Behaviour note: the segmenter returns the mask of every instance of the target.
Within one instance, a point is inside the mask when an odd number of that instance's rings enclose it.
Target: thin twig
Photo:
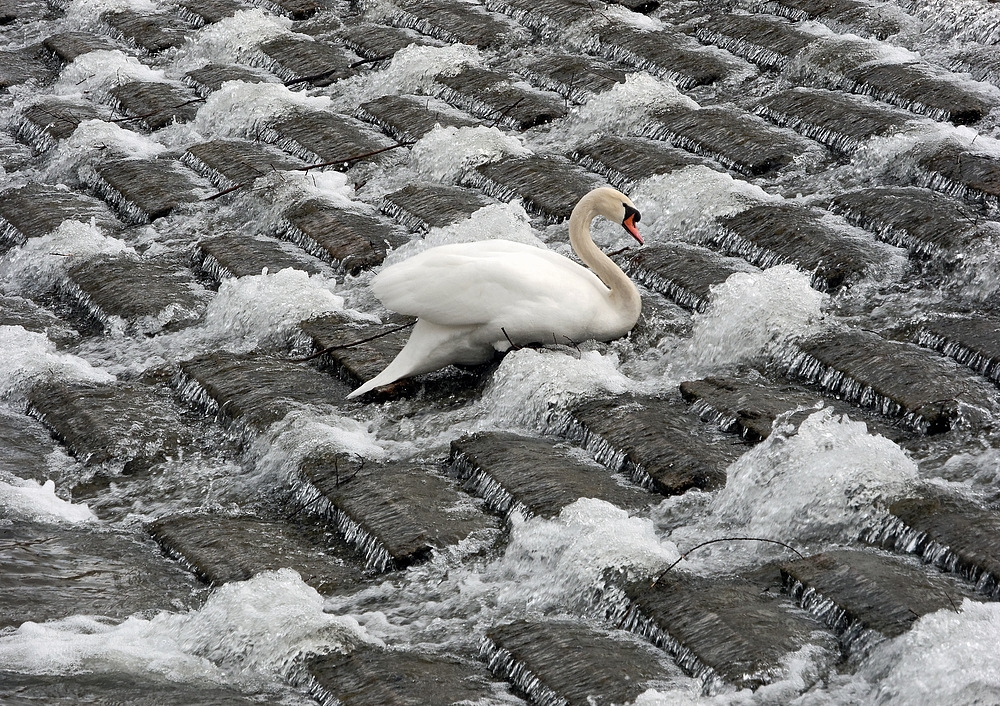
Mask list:
[[[653,581],[651,586],[655,586],[660,579],[679,563],[699,548],[715,543],[731,541],[754,541],[771,543],[779,545],[792,551],[801,559],[806,559],[800,552],[793,547],[783,542],[776,540],[764,538],[750,537],[725,537],[709,540],[701,543],[693,547],[682,555],[674,562],[661,572]]]

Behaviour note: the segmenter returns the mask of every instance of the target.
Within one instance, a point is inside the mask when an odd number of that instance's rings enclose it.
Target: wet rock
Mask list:
[[[181,328],[194,322],[201,314],[209,295],[195,280],[192,272],[167,261],[159,261],[123,256],[119,257],[101,257],[75,265],[69,270],[68,277],[59,286],[63,293],[107,331],[141,332],[149,335]]]
[[[15,135],[38,152],[46,151],[55,145],[58,141],[70,136],[82,121],[100,118],[100,113],[95,106],[87,102],[79,100],[56,99],[47,97],[31,105],[12,121]]]
[[[622,269],[635,281],[661,294],[685,307],[704,312],[710,303],[711,287],[723,282],[736,272],[754,272],[759,270],[740,259],[727,257],[706,248],[678,242],[647,246],[634,253],[629,252],[618,259]]]
[[[311,17],[325,8],[327,3],[322,0],[262,0],[259,4],[269,11],[289,17],[294,20],[305,20]]]
[[[976,239],[996,235],[997,225],[992,222],[984,222],[968,207],[952,198],[919,187],[873,187],[841,194],[832,199],[831,210],[843,215],[848,222],[875,233],[880,239],[892,245],[904,247],[917,256],[957,259]]]
[[[631,703],[642,693],[660,684],[669,673],[655,650],[629,639],[601,632],[581,624],[564,620],[536,621],[521,620],[488,629],[481,643],[481,654],[493,672],[511,682],[534,703],[588,706]]]
[[[480,209],[495,202],[486,196],[474,190],[450,185],[431,183],[423,183],[410,185],[383,197],[381,207],[382,211],[393,217],[412,231],[425,232],[435,227],[443,227],[467,218]]]
[[[578,21],[588,19],[599,20],[601,7],[584,0],[488,0],[485,4],[489,9],[506,14],[514,18],[523,25],[530,28],[546,38],[552,38]]]
[[[695,34],[703,42],[712,44],[765,68],[780,70],[787,66],[790,61],[806,47],[817,39],[816,35],[801,31],[785,20],[766,16],[735,14],[722,14],[711,17],[696,27]]]
[[[921,494],[892,503],[884,514],[861,537],[862,541],[891,550],[914,554],[944,571],[956,573],[974,585],[977,591],[995,600],[1000,594],[1000,518],[995,511],[979,507],[968,500],[925,487]]]
[[[918,166],[925,171],[922,186],[945,192],[952,196],[985,203],[994,207],[1000,206],[1000,161],[989,155],[972,152],[953,146],[945,146],[919,159]]]
[[[408,29],[377,24],[359,24],[346,27],[339,35],[345,46],[369,62],[382,61],[390,59],[400,50],[414,44],[419,46],[428,45],[436,45],[437,42]]]
[[[108,28],[111,35],[137,49],[153,54],[181,45],[192,31],[191,26],[179,18],[164,14],[143,14],[130,10],[105,12],[101,18]]]
[[[0,478],[14,476],[42,483],[50,479],[59,481],[58,485],[62,488],[62,479],[58,477],[58,470],[54,468],[47,457],[55,451],[55,444],[47,428],[37,420],[24,414],[0,408]],[[5,304],[6,298],[2,298],[0,304]]]
[[[730,169],[748,176],[770,175],[780,170],[808,151],[809,146],[804,139],[791,132],[770,125],[757,116],[736,109],[721,107],[709,107],[695,110],[671,109],[657,112],[648,126],[643,129],[643,136],[667,141],[678,147],[710,157]]]
[[[9,87],[21,85],[29,81],[43,84],[51,82],[55,77],[55,72],[38,56],[38,52],[30,49],[15,51],[0,51],[0,94],[5,93]]]
[[[109,160],[95,166],[84,174],[84,178],[100,197],[113,206],[127,224],[145,224],[168,215],[181,205],[195,203],[209,194],[206,188],[193,174],[171,159],[150,160],[146,159]]]
[[[493,162],[488,162],[477,167],[465,177],[464,181],[503,201],[521,199],[529,212],[540,214],[549,224],[567,220],[578,201],[591,190],[605,184],[601,178],[564,158],[555,156],[530,156],[526,157],[509,157]]]
[[[180,0],[176,12],[184,20],[197,28],[220,21],[233,16],[239,11],[245,9],[244,5],[236,0]]]
[[[355,321],[341,315],[329,315],[312,319],[299,324],[303,334],[311,340],[315,351],[323,351],[322,361],[353,389],[377,375],[392,361],[408,340],[414,319],[397,315],[387,316],[381,324]],[[410,385],[407,380],[394,383],[393,389],[402,389]]]
[[[787,362],[788,374],[819,385],[824,389],[854,404],[874,408],[885,416],[899,418],[910,427],[922,433],[939,433],[957,426],[977,429],[988,423],[997,408],[994,391],[972,373],[937,355],[912,344],[887,340],[871,332],[852,329],[833,331],[799,343],[797,352],[791,353]]]
[[[208,179],[217,187],[224,190],[243,185],[250,185],[258,178],[276,171],[294,170],[304,166],[302,161],[281,152],[257,143],[234,140],[216,140],[193,145],[182,155],[181,160],[185,165]]]
[[[318,454],[306,459],[302,465],[303,480],[299,492],[300,504],[327,518],[366,558],[368,567],[381,572],[400,569],[429,560],[435,551],[454,546],[474,534],[486,537],[496,524],[457,490],[453,482],[437,474],[434,468],[411,463],[366,463],[363,459],[342,455]]]
[[[47,2],[39,0],[0,0],[0,26],[5,26],[39,21],[51,18],[52,10]]]
[[[622,473],[641,486],[666,495],[676,495],[693,488],[708,490],[725,484],[726,468],[748,447],[705,425],[697,418],[687,415],[682,407],[663,399],[623,396],[618,398],[593,400],[571,409],[565,421],[554,426],[567,438],[583,446],[602,464],[614,471]]]
[[[624,84],[626,77],[626,71],[618,65],[595,57],[567,54],[555,54],[532,58],[522,69],[523,73],[535,84],[546,90],[557,92],[565,98],[579,104],[583,104],[596,94],[609,90],[619,84]]]
[[[277,357],[257,354],[246,355],[224,352],[217,352],[181,362],[175,382],[182,397],[224,421],[237,424],[237,430],[250,434],[260,433],[284,417],[289,411],[310,405],[328,407],[342,400],[350,389],[334,377],[318,371],[302,363]]]
[[[710,166],[706,160],[658,140],[636,137],[603,136],[574,150],[572,157],[586,168],[605,177],[616,188],[627,191],[640,181],[655,175],[666,174],[693,165]]]
[[[276,521],[247,516],[178,515],[160,519],[148,525],[147,530],[171,555],[179,559],[185,567],[213,586],[236,581],[245,581],[264,571],[290,568],[298,572],[304,582],[324,595],[359,588],[364,581],[360,558],[340,540],[312,526],[285,521]]]
[[[810,138],[814,139],[843,154],[851,154],[865,145],[874,137],[882,137],[902,131],[911,121],[906,115],[857,96],[818,89],[794,88],[768,97],[759,102],[753,111],[783,127],[789,127]]]
[[[414,142],[422,137],[438,125],[445,127],[468,127],[480,125],[480,121],[456,110],[441,101],[425,97],[388,95],[363,104],[358,109],[355,115],[360,119],[375,125],[393,139],[402,142]]]
[[[214,279],[218,281],[235,277],[259,275],[265,270],[272,274],[287,268],[291,268],[304,271],[312,275],[323,272],[323,266],[312,257],[287,244],[283,245],[279,242],[265,237],[230,234],[199,241],[196,260],[201,268]]]
[[[45,334],[52,341],[59,345],[65,345],[75,341],[79,338],[79,333],[56,315],[28,299],[15,296],[11,297],[0,295],[0,326],[19,326],[28,331]]]
[[[385,137],[373,131],[361,121],[334,113],[313,111],[298,113],[279,121],[269,129],[264,131],[263,138],[310,164],[326,164],[341,169],[346,169],[356,162],[376,159],[394,144]]]
[[[113,50],[118,48],[114,41],[107,37],[87,32],[60,32],[50,36],[43,40],[43,46],[63,63],[70,63],[79,56],[93,51],[106,50]]]
[[[194,703],[203,706],[253,706],[260,703],[259,695],[246,695],[236,689],[228,689],[213,683],[180,683],[162,678],[148,671],[140,674],[115,671],[50,675],[40,674],[26,674],[0,670],[0,698],[10,705],[29,706],[73,706],[77,704],[128,704],[132,706],[189,706]]]
[[[309,690],[322,704],[341,704],[345,706],[408,706],[412,704],[436,704],[445,705],[485,702],[496,697],[496,689],[480,664],[446,656],[422,654],[407,651],[382,649],[372,646],[366,646],[348,654],[334,653],[312,658],[306,667]]]
[[[523,38],[523,32],[519,26],[501,15],[489,12],[480,6],[451,0],[396,0],[394,4],[398,11],[390,14],[389,22],[398,26],[412,29],[445,42],[471,44],[481,49],[503,45]]]
[[[975,315],[971,316],[944,317],[934,318],[921,322],[914,338],[919,345],[930,348],[950,357],[995,382],[1000,382],[1000,321],[989,316]]]
[[[263,71],[240,65],[229,65],[209,64],[184,74],[184,82],[196,90],[200,96],[204,97],[221,88],[222,84],[228,81],[241,81],[247,83],[253,83],[272,82],[276,80],[273,76],[266,75]]]
[[[36,183],[31,183],[25,186],[0,192],[0,243],[20,245],[30,238],[41,237],[53,231],[65,220],[73,220],[84,223],[93,222],[108,233],[119,231],[121,225],[103,202],[83,194],[52,186]]]
[[[495,71],[468,66],[456,75],[439,75],[436,80],[441,86],[438,95],[453,105],[494,124],[516,130],[524,130],[551,122],[565,116],[567,112],[563,99],[557,94],[539,91],[519,85],[515,78]]]
[[[805,272],[812,273],[811,285],[820,291],[834,291],[856,283],[886,264],[890,256],[862,235],[845,225],[836,225],[824,214],[817,210],[790,205],[765,204],[749,208],[735,215],[718,219],[719,231],[711,240],[725,251],[743,258],[764,269],[788,262]]]
[[[283,36],[263,43],[257,48],[260,57],[253,63],[272,72],[290,86],[309,84],[315,86],[327,86],[354,73],[351,62],[343,51],[323,42]]]
[[[603,467],[581,456],[570,447],[547,440],[508,433],[485,432],[463,437],[451,442],[451,464],[466,489],[485,499],[490,509],[507,517],[515,511],[527,517],[538,516],[549,518],[558,515],[562,508],[583,497],[596,498],[630,510],[647,507],[655,496],[620,483]]]
[[[126,117],[130,118],[129,122],[148,130],[154,131],[174,123],[188,122],[194,118],[203,99],[195,95],[187,89],[170,83],[133,81],[116,86],[109,91],[110,100],[114,108]]]
[[[376,214],[340,207],[318,199],[308,199],[285,210],[277,228],[277,235],[289,240],[311,254],[333,263],[353,275],[381,263],[389,250],[399,246],[408,240],[406,234]]]
[[[782,577],[795,600],[803,607],[837,632],[848,652],[862,653],[880,639],[895,637],[909,630],[916,621],[924,615],[945,609],[956,610],[967,593],[952,583],[893,557],[866,551],[837,550],[786,563],[781,566]]]
[[[764,11],[796,21],[811,19],[817,19],[851,28],[857,33],[871,35],[881,40],[898,33],[902,28],[900,22],[882,7],[872,5],[861,0],[769,0],[761,4]]]

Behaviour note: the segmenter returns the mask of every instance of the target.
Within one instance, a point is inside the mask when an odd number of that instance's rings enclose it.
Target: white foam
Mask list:
[[[82,31],[95,29],[99,23],[101,15],[107,12],[112,12],[130,10],[142,14],[151,14],[157,12],[157,4],[152,0],[71,0],[66,6],[64,19],[65,31]]]
[[[254,137],[269,123],[298,109],[309,111],[329,111],[332,106],[329,98],[307,95],[300,91],[293,91],[281,84],[271,83],[248,83],[237,81],[224,82],[220,89],[210,94],[192,122],[192,129],[207,137],[222,137],[227,136]]]
[[[137,58],[127,55],[119,50],[98,50],[78,56],[63,69],[53,87],[53,92],[60,95],[96,94],[101,97],[114,87],[133,81],[164,83],[168,81],[161,70],[154,69],[140,62]]]
[[[80,171],[90,169],[99,158],[134,158],[153,159],[163,153],[167,148],[154,140],[117,124],[98,120],[89,120],[81,122],[71,136],[57,143],[51,152],[44,174],[46,182],[74,184],[80,180]]]
[[[457,183],[463,174],[479,165],[498,160],[506,156],[524,156],[532,154],[516,137],[507,135],[495,127],[443,127],[438,125],[414,144],[410,154],[411,164],[421,178],[438,182]]]
[[[42,333],[29,332],[20,326],[0,325],[0,398],[19,403],[29,386],[36,382],[49,379],[68,379],[108,383],[114,382],[115,377],[107,372],[74,355],[57,352],[55,344]]]
[[[267,13],[259,8],[237,10],[233,15],[201,28],[179,50],[174,60],[174,69],[178,71],[192,70],[206,64],[229,64],[235,61],[246,61],[249,55],[258,45],[275,38],[286,36],[308,41],[312,38],[305,34],[291,32],[292,19]]]
[[[0,479],[0,518],[7,520],[27,520],[35,522],[58,523],[80,523],[97,521],[96,517],[86,504],[75,504],[58,497],[55,492],[55,483],[50,479],[41,484],[31,480],[10,478],[6,480]]]

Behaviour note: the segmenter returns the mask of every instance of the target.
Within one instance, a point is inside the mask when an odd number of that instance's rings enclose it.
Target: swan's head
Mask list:
[[[614,222],[620,223],[627,232],[641,244],[645,244],[637,226],[641,218],[640,213],[628,196],[611,187],[603,187],[591,191],[581,202],[592,198],[595,202],[595,210],[601,215]]]

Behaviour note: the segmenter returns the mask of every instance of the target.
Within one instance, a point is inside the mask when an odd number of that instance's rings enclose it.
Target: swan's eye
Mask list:
[[[633,207],[627,204],[623,203],[625,210],[625,218],[623,219],[623,223],[629,221],[631,218],[633,223],[637,223],[641,221],[641,215],[639,211]]]

